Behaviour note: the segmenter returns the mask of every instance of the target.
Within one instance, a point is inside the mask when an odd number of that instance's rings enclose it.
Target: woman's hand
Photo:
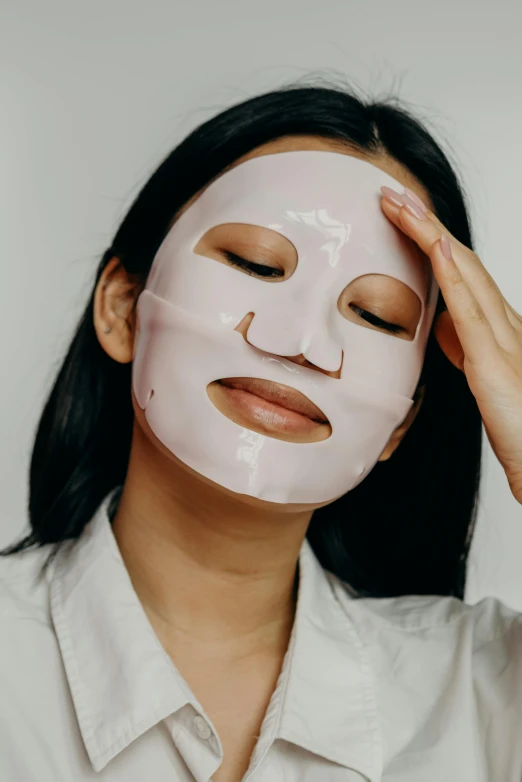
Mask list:
[[[441,348],[449,360],[465,374],[470,388],[476,399],[491,446],[505,470],[512,493],[522,504],[522,318],[508,303],[476,254],[452,236],[435,216],[410,189],[400,194],[386,187],[382,187],[382,209],[389,219],[418,245],[430,259],[434,273],[448,309],[439,316],[435,325],[435,334]]]

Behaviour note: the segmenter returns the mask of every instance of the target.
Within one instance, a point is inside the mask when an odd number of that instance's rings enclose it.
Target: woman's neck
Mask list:
[[[294,615],[296,592],[296,567],[301,547],[311,515],[310,511],[295,513],[255,504],[249,505],[205,481],[153,445],[139,428],[135,427],[128,472],[113,523],[113,531],[135,589],[156,631],[171,646],[204,645],[216,654],[243,656],[286,646]]]

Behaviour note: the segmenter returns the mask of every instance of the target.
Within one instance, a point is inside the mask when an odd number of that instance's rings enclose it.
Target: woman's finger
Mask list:
[[[449,238],[453,256],[457,253],[458,260],[458,264],[464,277],[474,291],[476,285],[496,291],[496,303],[502,301],[508,319],[511,325],[518,331],[522,331],[522,317],[509,303],[493,278],[475,253],[452,236],[434,213],[429,210],[426,211],[430,221],[440,229],[441,234],[443,233]],[[457,246],[458,251],[454,250]],[[480,295],[478,299],[480,302]]]
[[[445,234],[449,240],[454,261],[459,268],[462,276],[491,326],[499,342],[507,347],[513,338],[513,325],[506,309],[506,302],[494,280],[474,253],[451,236],[437,218],[429,211],[424,219],[412,214],[407,207],[390,202],[387,197],[382,200],[383,210],[392,222],[414,241],[427,256],[431,258],[433,249],[439,241],[441,235]]]
[[[488,357],[494,358],[499,349],[494,332],[482,308],[470,289],[454,259],[448,259],[443,250],[439,239],[432,248],[431,255],[432,263],[445,301],[466,361],[469,365],[483,366]]]
[[[504,299],[506,310],[507,315],[513,327],[522,335],[522,316]]]

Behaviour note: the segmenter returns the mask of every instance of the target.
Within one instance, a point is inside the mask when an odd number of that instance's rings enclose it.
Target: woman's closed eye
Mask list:
[[[349,304],[350,308],[361,318],[369,323],[390,333],[395,334],[407,332],[407,329],[397,324],[392,324],[381,319],[372,313],[359,307],[352,303]]]
[[[212,227],[201,237],[193,249],[194,253],[208,257],[248,275],[270,283],[286,281],[292,276],[297,266],[297,250],[290,240],[277,231],[261,226],[243,223],[224,223]]]
[[[284,276],[285,272],[283,269],[256,262],[249,261],[234,253],[226,250],[222,250],[223,254],[231,264],[254,276],[266,278],[279,278]]]
[[[421,314],[422,306],[419,296],[403,282],[390,276],[376,273],[369,273],[353,279],[340,294],[337,304],[339,313],[347,320],[364,328],[386,332],[395,338],[410,341],[414,339]]]

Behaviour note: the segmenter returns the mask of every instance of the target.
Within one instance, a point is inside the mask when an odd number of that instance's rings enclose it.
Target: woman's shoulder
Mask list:
[[[357,624],[366,628],[404,635],[422,633],[425,638],[443,633],[452,634],[471,632],[477,644],[496,638],[518,636],[522,656],[522,613],[509,606],[497,597],[486,597],[474,604],[467,603],[456,597],[431,595],[414,595],[380,598],[361,597],[354,593],[350,586],[333,574],[328,573],[329,580],[340,607],[353,618],[357,617]]]
[[[0,625],[3,625],[1,636],[5,638],[6,626],[20,620],[26,621],[32,619],[41,622],[49,619],[49,586],[45,567],[50,551],[49,545],[44,547],[28,549],[14,554],[0,556]]]
[[[358,638],[359,654],[373,672],[375,685],[380,701],[403,709],[411,718],[412,726],[419,721],[419,708],[427,715],[439,706],[442,710],[452,700],[459,703],[455,731],[461,719],[465,723],[480,711],[482,737],[488,735],[488,725],[495,721],[495,736],[490,732],[488,742],[511,742],[511,733],[518,729],[522,704],[522,615],[496,597],[487,597],[472,606],[454,597],[426,596],[406,596],[386,598],[357,598],[335,576],[331,581],[337,603],[349,621],[352,637]]]
[[[41,703],[48,701],[57,685],[55,675],[60,669],[60,656],[51,611],[49,572],[45,567],[52,547],[46,546],[40,548],[30,549],[14,554],[0,556],[0,690],[2,694],[0,701],[0,735],[10,735],[13,703],[18,714],[30,714],[35,693],[40,693]]]
[[[494,597],[486,598],[472,606],[454,597],[424,596],[419,595],[382,598],[357,597],[339,578],[330,577],[334,600],[338,608],[338,626],[342,626],[342,613],[347,623],[346,638],[357,651],[362,676],[367,672],[367,690],[383,733],[387,756],[400,772],[415,767],[416,760],[427,747],[434,750],[441,768],[449,770],[444,778],[452,779],[451,768],[460,762],[462,770],[469,767],[471,776],[457,774],[458,778],[478,779],[484,772],[488,779],[519,779],[522,766],[522,749],[519,738],[522,707],[522,615]],[[352,675],[347,663],[347,678]]]

